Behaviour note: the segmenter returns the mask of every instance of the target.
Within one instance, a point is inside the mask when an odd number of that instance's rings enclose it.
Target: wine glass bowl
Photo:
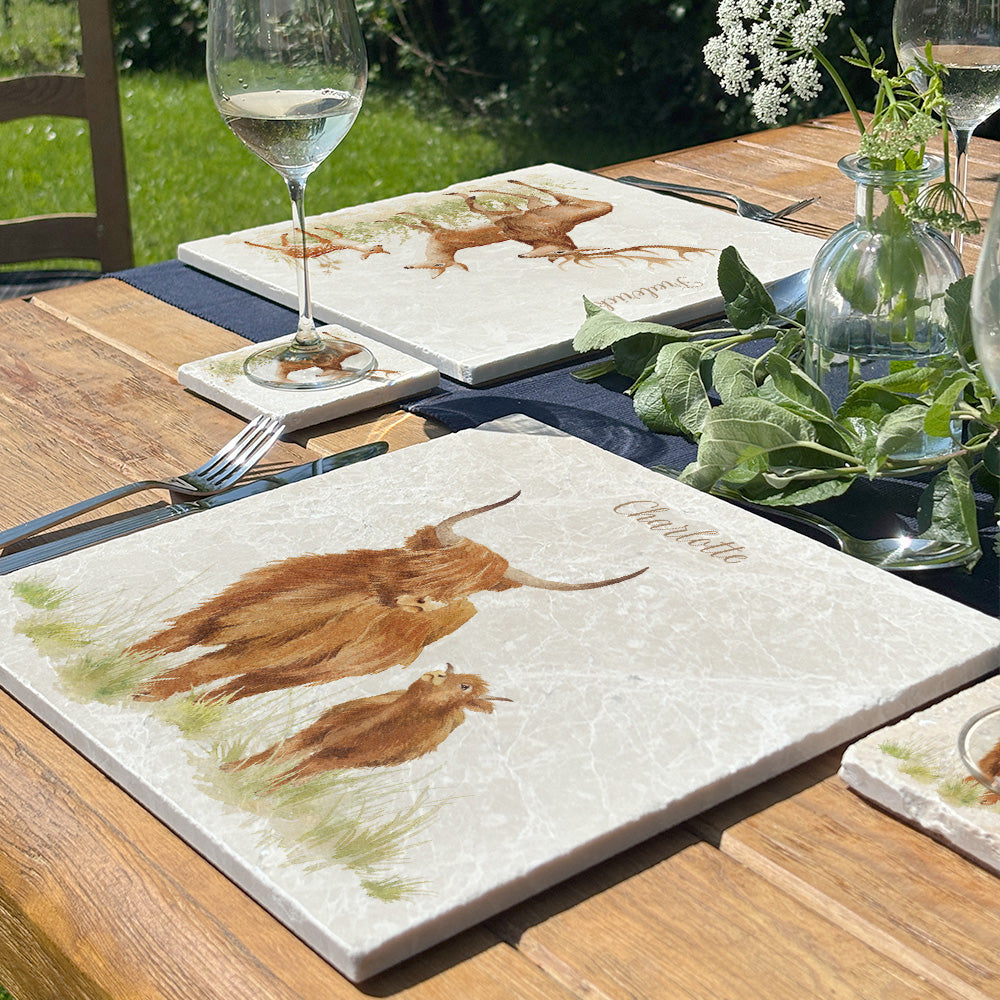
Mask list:
[[[973,279],[970,297],[970,321],[974,351],[979,362],[983,375],[996,397],[1000,400],[1000,187],[998,187]]]
[[[253,353],[243,363],[248,378],[267,387],[287,389],[324,389],[345,386],[364,377],[376,364],[369,349],[316,329],[313,316],[308,264],[310,254],[304,203],[306,179],[344,139],[360,111],[367,82],[367,56],[353,0],[210,0],[206,64],[208,83],[217,108],[227,126],[247,148],[284,177],[292,204],[292,232],[289,257],[296,265],[299,319],[294,338]]]
[[[956,174],[954,181],[964,196],[967,185],[967,152],[973,130],[1000,108],[1000,9],[993,0],[895,0],[892,23],[893,39],[901,68],[912,67],[925,57],[926,47],[930,42],[932,58],[948,70],[941,80],[944,96],[949,102],[946,117],[956,145]]]

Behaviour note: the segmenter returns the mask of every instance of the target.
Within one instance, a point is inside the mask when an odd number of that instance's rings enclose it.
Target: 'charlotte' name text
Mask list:
[[[716,529],[699,527],[683,520],[676,520],[676,513],[654,500],[631,500],[620,503],[613,508],[615,513],[633,520],[663,537],[679,543],[684,543],[726,563],[744,562],[748,557],[743,547],[732,541],[718,540],[719,533]]]

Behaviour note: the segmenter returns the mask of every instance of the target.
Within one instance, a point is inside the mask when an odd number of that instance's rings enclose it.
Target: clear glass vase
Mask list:
[[[856,186],[855,220],[835,233],[820,250],[812,266],[807,299],[805,368],[838,407],[860,384],[888,376],[904,368],[924,365],[953,351],[945,309],[946,288],[965,274],[962,263],[950,241],[940,232],[905,215],[905,209],[927,183],[941,176],[945,165],[939,157],[926,156],[921,168],[897,171],[872,169],[864,156],[845,156],[837,166]],[[953,439],[927,436],[916,448],[892,457],[907,460],[946,453],[954,448]]]

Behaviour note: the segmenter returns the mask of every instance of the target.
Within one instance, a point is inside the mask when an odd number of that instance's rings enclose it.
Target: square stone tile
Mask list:
[[[1000,652],[1000,623],[706,494],[522,417],[519,434],[487,426],[433,440],[0,577],[0,683],[347,976],[364,978],[660,831],[996,669]]]
[[[624,318],[678,323],[722,312],[717,276],[719,253],[734,245],[752,271],[767,285],[810,266],[823,241],[701,204],[632,187],[607,178],[550,163],[457,184],[439,191],[411,194],[309,217],[309,270],[316,316],[410,353],[464,384],[480,384],[572,356],[572,339],[586,317],[584,298]],[[178,249],[179,260],[284,305],[294,306],[301,253],[288,222],[184,243]]]

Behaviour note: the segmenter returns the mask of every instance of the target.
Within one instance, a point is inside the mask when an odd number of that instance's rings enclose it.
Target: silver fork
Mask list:
[[[160,480],[145,480],[121,486],[75,504],[0,532],[0,548],[124,497],[149,489],[162,488],[183,496],[202,497],[222,492],[244,475],[271,447],[284,430],[284,425],[277,417],[260,415],[249,422],[237,435],[201,466],[185,474]]]
[[[819,529],[832,539],[842,552],[882,569],[897,572],[908,572],[967,565],[978,557],[979,549],[966,543],[912,537],[903,535],[873,539],[861,539],[852,535],[836,524],[814,513],[800,509],[757,504],[718,484],[711,490],[713,494],[750,510],[779,517],[793,524],[807,524]],[[663,465],[653,465],[650,469],[676,480],[680,475],[680,471]]]
[[[771,222],[782,219],[817,201],[815,197],[803,200],[775,211],[770,210],[762,206],[745,200],[731,193],[720,190],[696,187],[632,176],[622,176],[614,179],[629,185],[667,193],[690,194],[719,197],[731,201],[736,207],[737,215],[763,222]]]

